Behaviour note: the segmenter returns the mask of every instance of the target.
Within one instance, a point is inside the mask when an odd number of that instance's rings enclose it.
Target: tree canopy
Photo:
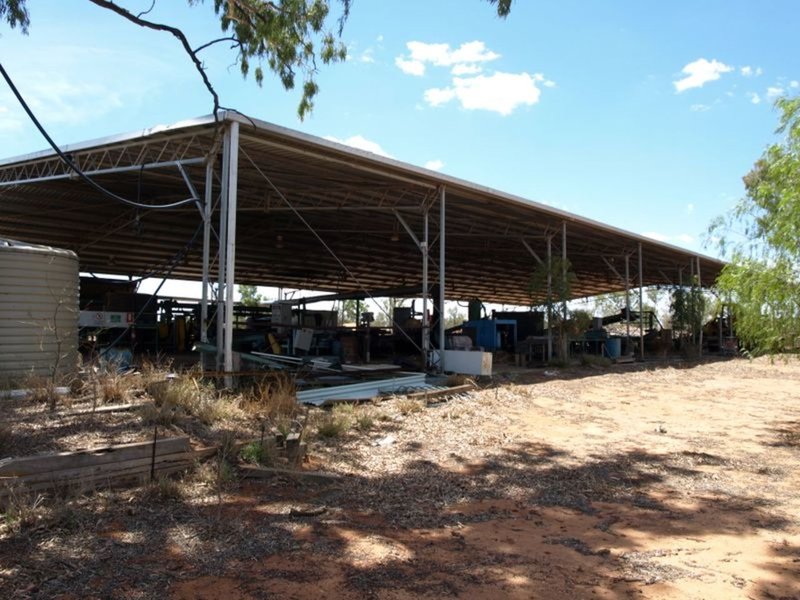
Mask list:
[[[781,139],[767,149],[748,174],[743,178],[746,194],[729,213],[712,224],[709,234],[717,239],[721,252],[732,261],[724,269],[718,283],[721,291],[733,300],[736,329],[741,340],[754,351],[761,353],[779,352],[797,348],[800,335],[800,97],[778,99],[776,105],[781,113],[779,132]]]
[[[153,0],[150,9],[136,13],[110,0],[88,0],[99,7],[109,10],[139,26],[172,34],[176,37],[193,63],[213,99],[214,114],[221,108],[219,95],[207,75],[200,56],[203,50],[218,43],[227,43],[236,54],[236,61],[244,78],[252,74],[258,86],[262,84],[266,69],[276,75],[286,90],[294,89],[298,78],[302,79],[302,94],[297,113],[301,119],[313,109],[315,97],[319,90],[316,80],[319,65],[343,61],[346,57],[346,45],[340,40],[352,6],[352,0],[213,0],[214,13],[219,20],[222,33],[221,37],[193,45],[179,27],[146,19],[157,1]],[[26,34],[31,22],[26,0],[0,0],[0,20],[4,20],[11,28],[18,28]],[[487,0],[496,10],[498,16],[504,18],[509,14],[513,0]],[[186,0],[190,6],[204,5],[204,0]],[[338,9],[332,16],[332,5],[336,5]]]

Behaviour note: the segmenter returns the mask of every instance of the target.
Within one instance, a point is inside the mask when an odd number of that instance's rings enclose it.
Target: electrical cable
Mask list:
[[[396,326],[401,333],[405,336],[418,351],[422,352],[422,349],[408,333],[394,321],[393,316],[388,313],[376,300],[362,283],[342,261],[338,256],[283,194],[259,167],[247,153],[244,149],[240,148],[240,151],[288,207],[323,246],[348,275],[361,289],[364,294],[372,300],[383,314],[388,317],[391,323]],[[427,315],[423,315],[423,320],[426,316]]]
[[[108,190],[90,178],[73,162],[71,158],[62,151],[41,124],[28,105],[1,63],[0,64],[0,72],[14,95],[35,126],[51,147],[67,166],[85,182],[97,191],[114,200],[130,206],[146,209],[166,209],[179,207],[191,203],[199,204],[199,199],[194,197],[189,198],[175,202],[161,205],[155,205],[136,202],[122,197]]]

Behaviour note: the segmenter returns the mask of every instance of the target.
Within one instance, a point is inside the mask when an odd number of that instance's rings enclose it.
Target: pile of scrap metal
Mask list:
[[[412,388],[416,390],[424,389],[426,385],[426,373],[401,371],[401,366],[387,364],[363,365],[342,364],[337,356],[307,356],[299,357],[256,351],[235,353],[235,360],[242,368],[242,372],[273,371],[281,371],[291,375],[298,389],[297,396],[298,402],[305,404],[322,405],[332,401],[363,400]],[[207,355],[216,355],[217,349],[214,344],[198,342],[195,346],[195,350]]]

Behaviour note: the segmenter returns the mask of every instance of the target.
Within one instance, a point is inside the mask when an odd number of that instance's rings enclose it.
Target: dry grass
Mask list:
[[[218,395],[212,387],[200,382],[196,377],[186,376],[185,377],[158,381],[148,384],[148,391],[153,399],[155,406],[143,408],[143,418],[145,422],[169,425],[180,423],[183,417],[193,417],[206,426],[243,416],[237,398],[227,395]]]
[[[396,406],[401,415],[406,416],[421,412],[425,409],[425,403],[420,400],[405,398],[397,400]]]

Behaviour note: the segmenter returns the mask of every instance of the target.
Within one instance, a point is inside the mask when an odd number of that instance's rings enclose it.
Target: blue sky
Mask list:
[[[323,68],[318,80],[321,88],[314,113],[301,123],[295,114],[299,95],[268,79],[261,90],[230,66],[234,56],[219,44],[202,55],[223,103],[255,117],[387,154],[402,161],[432,168],[691,249],[702,250],[701,237],[711,219],[725,211],[742,193],[741,178],[773,138],[777,115],[772,105],[776,95],[800,93],[800,13],[794,0],[755,1],[719,0],[662,2],[517,0],[507,20],[498,19],[489,3],[481,0],[356,0],[343,36],[351,55],[346,63]],[[185,119],[210,112],[211,100],[176,40],[167,34],[145,31],[85,1],[29,0],[32,24],[28,36],[0,27],[0,58],[57,142],[69,143]],[[180,0],[159,0],[149,18],[181,25],[195,46],[220,35],[211,0],[192,9]],[[46,146],[8,92],[0,86],[0,157],[40,150]],[[147,9],[150,0],[119,2],[134,11]]]

